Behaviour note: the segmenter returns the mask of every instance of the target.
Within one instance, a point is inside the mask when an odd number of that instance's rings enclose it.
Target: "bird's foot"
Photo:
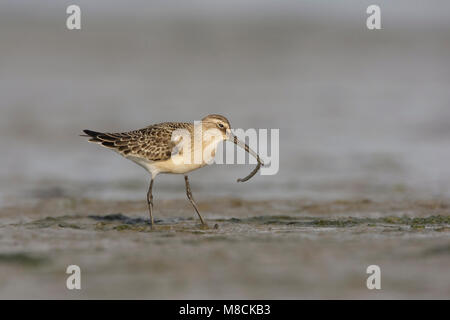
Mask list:
[[[199,226],[199,228],[203,230],[207,230],[211,228],[209,226],[208,224],[204,222],[205,223],[201,223]]]

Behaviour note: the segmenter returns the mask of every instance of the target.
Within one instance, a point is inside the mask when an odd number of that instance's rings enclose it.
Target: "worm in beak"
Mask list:
[[[251,178],[257,173],[261,166],[264,166],[264,164],[257,153],[252,150],[248,145],[241,141],[229,130],[228,129],[227,135],[228,139],[232,141],[233,141],[233,143],[242,148],[256,159],[258,163],[254,170],[248,175],[246,177],[237,179],[237,182],[243,182],[247,181]]]

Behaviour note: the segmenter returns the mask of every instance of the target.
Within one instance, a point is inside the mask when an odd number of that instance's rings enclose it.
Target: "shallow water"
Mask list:
[[[148,5],[147,10],[133,16],[133,6],[122,8],[108,5],[105,12],[96,5],[87,6],[86,25],[80,32],[67,31],[58,16],[61,8],[49,7],[46,15],[40,10],[13,10],[15,6],[3,6],[0,15],[0,31],[2,46],[0,84],[1,91],[0,150],[7,150],[0,159],[0,202],[8,203],[52,191],[74,196],[110,199],[142,199],[149,177],[141,168],[109,151],[88,143],[79,136],[82,129],[121,131],[139,128],[155,122],[197,120],[209,113],[220,113],[227,116],[235,128],[280,128],[280,172],[273,176],[258,176],[245,184],[236,185],[235,180],[250,171],[252,167],[241,165],[220,165],[194,172],[191,179],[200,197],[245,195],[252,198],[307,197],[315,199],[336,199],[356,196],[378,198],[398,191],[423,197],[448,197],[450,188],[450,131],[448,127],[450,94],[448,88],[450,81],[449,62],[450,26],[447,19],[439,19],[449,4],[442,0],[426,8],[387,1],[380,4],[386,11],[386,25],[381,32],[370,32],[363,27],[365,7],[351,0],[344,6],[327,11],[312,3],[286,10],[290,14],[267,16],[262,12],[243,11],[242,15],[212,10],[209,20],[200,12],[169,11],[160,16],[157,5]],[[184,197],[182,178],[165,176],[156,181],[155,192],[165,199]],[[401,13],[404,8],[404,13],[417,19],[406,20]]]

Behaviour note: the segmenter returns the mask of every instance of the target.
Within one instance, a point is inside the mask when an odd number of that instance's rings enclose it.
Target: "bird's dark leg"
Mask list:
[[[188,198],[195,210],[199,217],[202,224],[206,226],[207,225],[200,214],[196,204],[193,198],[190,187],[188,177],[187,175],[184,176],[185,180],[186,188],[186,193]]]
[[[153,209],[153,197],[152,193],[153,181],[153,176],[151,179],[149,188],[147,194],[147,201],[150,218],[151,227],[153,228],[154,224],[153,213],[152,215]]]

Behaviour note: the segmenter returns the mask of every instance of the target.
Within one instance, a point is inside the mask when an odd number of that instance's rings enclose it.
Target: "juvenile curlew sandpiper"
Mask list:
[[[255,175],[263,163],[258,155],[232,133],[230,123],[224,116],[212,114],[205,117],[198,124],[183,122],[168,122],[151,125],[142,129],[120,133],[106,133],[87,130],[83,130],[90,141],[111,149],[117,152],[126,158],[133,161],[147,170],[151,175],[150,185],[147,194],[147,201],[151,226],[154,226],[152,188],[155,177],[160,173],[184,174],[187,197],[198,215],[202,224],[206,225],[193,198],[187,174],[210,163],[214,157],[218,143],[225,140],[229,140],[241,147],[257,159],[258,165],[247,177],[236,180],[243,183]]]

